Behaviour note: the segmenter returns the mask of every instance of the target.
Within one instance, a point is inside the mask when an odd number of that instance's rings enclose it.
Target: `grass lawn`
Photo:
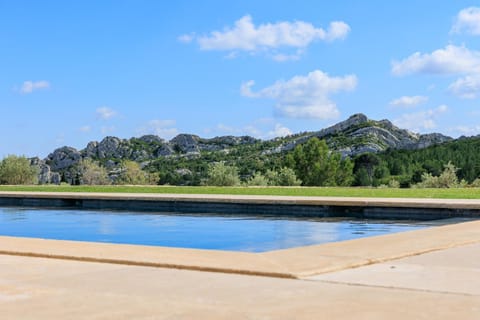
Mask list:
[[[202,187],[162,186],[72,186],[62,185],[60,186],[0,186],[0,191],[23,191],[46,192],[104,192],[127,193],[164,193],[187,194],[221,194],[244,195],[269,195],[292,196],[326,196],[349,197],[369,197],[392,198],[415,198],[468,199],[480,199],[480,188],[429,189],[402,189],[343,187]]]

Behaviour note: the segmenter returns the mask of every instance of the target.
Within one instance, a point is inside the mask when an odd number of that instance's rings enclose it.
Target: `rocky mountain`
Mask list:
[[[237,153],[237,159],[244,157],[266,157],[290,151],[297,145],[315,137],[325,139],[331,150],[339,152],[345,157],[352,157],[358,154],[369,152],[377,153],[389,149],[419,149],[452,140],[452,138],[438,133],[426,134],[417,134],[397,127],[387,120],[376,121],[368,118],[362,114],[354,114],[346,120],[319,131],[302,133],[264,141],[248,136],[224,136],[206,139],[190,134],[180,134],[168,141],[154,135],[147,135],[137,138],[125,139],[109,136],[99,142],[95,141],[91,142],[81,151],[67,146],[56,149],[43,160],[36,158],[32,159],[32,164],[39,167],[39,182],[44,183],[58,183],[62,181],[69,183],[74,183],[76,173],[75,168],[81,159],[88,158],[99,161],[109,170],[115,171],[122,160],[130,160],[138,162],[143,166],[160,159],[171,159],[175,161],[182,159],[221,159],[231,153]]]
[[[313,137],[317,137],[321,139],[325,139],[331,149],[341,153],[344,156],[354,156],[361,153],[370,152],[376,153],[389,149],[421,149],[436,144],[451,141],[452,138],[438,133],[424,134],[418,134],[396,127],[388,120],[375,121],[368,118],[363,114],[354,114],[346,120],[329,127],[316,132],[305,133],[280,145],[273,149],[266,151],[271,153],[288,151],[294,148],[298,143],[302,143]]]

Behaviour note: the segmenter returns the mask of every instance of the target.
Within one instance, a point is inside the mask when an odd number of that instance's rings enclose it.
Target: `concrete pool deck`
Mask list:
[[[201,250],[5,237],[0,237],[0,319],[6,319],[143,319],[314,319],[321,318],[352,319],[480,319],[480,220],[439,226],[426,229],[355,240],[260,253]],[[155,199],[169,197],[217,201],[268,201],[274,203],[312,201],[317,205],[330,201],[339,204],[362,204],[409,208],[409,206],[422,207],[479,210],[480,200],[320,198],[225,196],[183,195],[141,195]],[[132,199],[140,195],[112,195],[100,194],[96,197]],[[67,196],[78,197],[82,195],[73,194]],[[27,195],[15,193],[19,197]]]
[[[137,266],[4,255],[0,255],[0,318],[5,320],[16,319],[72,319],[229,319],[260,319],[264,320],[317,319],[388,319],[392,320],[417,319],[447,319],[478,320],[480,316],[480,242],[382,263],[300,279],[287,279]]]

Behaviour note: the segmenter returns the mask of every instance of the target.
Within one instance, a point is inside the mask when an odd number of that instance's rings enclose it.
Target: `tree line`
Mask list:
[[[123,161],[112,171],[108,171],[100,162],[93,159],[83,159],[72,169],[75,173],[74,184],[149,184],[233,186],[237,185],[258,186],[362,186],[385,187],[443,187],[480,186],[480,138],[466,138],[418,150],[388,150],[378,154],[366,153],[350,158],[344,158],[338,153],[329,149],[325,141],[317,138],[312,138],[287,153],[268,154],[238,150],[229,154],[207,153],[198,158],[160,158],[142,167],[135,161]],[[33,184],[37,183],[38,169],[30,165],[30,160],[25,157],[12,155],[0,160],[0,184]]]

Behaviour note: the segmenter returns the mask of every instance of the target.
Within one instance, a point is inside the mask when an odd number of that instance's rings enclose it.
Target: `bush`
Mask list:
[[[80,176],[80,184],[93,185],[105,185],[112,184],[108,176],[107,171],[104,167],[102,167],[97,163],[90,159],[82,159],[78,165]]]
[[[421,188],[453,188],[460,187],[466,183],[459,183],[456,173],[459,170],[450,162],[444,166],[444,171],[438,176],[434,176],[430,173],[422,173],[422,181],[414,186]]]
[[[234,186],[240,184],[240,180],[238,174],[238,169],[234,166],[227,166],[222,162],[218,162],[210,165],[208,170],[208,174],[207,185],[218,186]]]
[[[394,179],[391,179],[388,184],[388,187],[391,188],[400,188],[400,182]]]
[[[0,162],[0,184],[18,185],[21,184],[33,184],[37,183],[38,177],[38,170],[30,165],[30,160],[23,156],[9,155]]]
[[[267,170],[265,175],[269,186],[297,186],[301,185],[302,181],[298,179],[296,175],[294,170],[288,167],[282,167],[279,171]]]
[[[480,188],[480,178],[476,178],[471,184],[470,186],[472,187],[479,188]]]
[[[158,183],[159,179],[158,174],[152,173],[147,172],[142,170],[140,166],[137,162],[128,160],[123,162],[121,168],[121,172],[119,176],[115,181],[116,184],[137,185],[154,185]]]
[[[265,176],[258,172],[256,172],[246,183],[247,186],[267,186],[268,184],[268,180]]]

